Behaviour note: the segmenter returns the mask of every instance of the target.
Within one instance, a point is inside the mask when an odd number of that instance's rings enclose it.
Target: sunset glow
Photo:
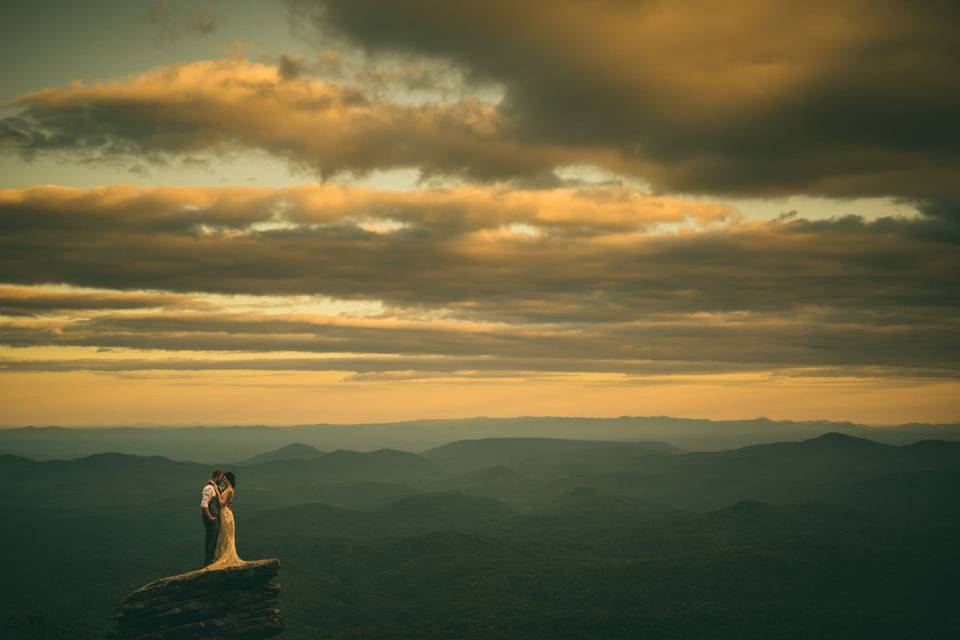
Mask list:
[[[960,105],[955,69],[959,45],[941,3],[922,8],[895,2],[803,3],[516,3],[371,3],[328,0],[223,5],[199,18],[172,2],[153,12],[129,2],[71,24],[45,4],[13,8],[23,28],[5,38],[0,107],[0,426],[349,423],[444,417],[543,415],[664,415],[710,418],[836,419],[875,424],[960,421],[959,152],[952,122]]]

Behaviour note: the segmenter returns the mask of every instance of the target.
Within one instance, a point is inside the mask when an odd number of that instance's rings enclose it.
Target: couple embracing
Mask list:
[[[217,569],[242,564],[236,550],[235,526],[232,505],[236,492],[236,475],[232,472],[226,472],[219,469],[213,471],[211,478],[203,487],[200,504],[205,531],[204,560],[203,570]]]

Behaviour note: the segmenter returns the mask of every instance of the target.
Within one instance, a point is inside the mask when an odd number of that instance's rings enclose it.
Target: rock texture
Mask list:
[[[130,640],[252,640],[274,637],[283,631],[282,617],[278,604],[280,585],[271,581],[279,574],[279,559],[245,561],[239,565],[211,571],[195,571],[154,581],[129,594],[119,608],[114,623],[114,637]]]

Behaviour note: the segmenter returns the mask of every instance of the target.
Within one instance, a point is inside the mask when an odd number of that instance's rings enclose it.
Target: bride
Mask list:
[[[232,506],[235,495],[236,476],[231,470],[223,475],[226,485],[218,494],[221,507],[220,518],[220,528],[213,562],[205,567],[204,570],[218,569],[243,564],[243,560],[238,556],[236,548],[235,523]]]

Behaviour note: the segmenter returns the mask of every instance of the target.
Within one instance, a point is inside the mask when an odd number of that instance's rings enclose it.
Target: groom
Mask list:
[[[220,485],[224,472],[217,468],[212,474],[211,479],[203,486],[200,505],[205,532],[204,553],[204,567],[213,562],[220,526],[220,507],[218,495],[220,491]]]

